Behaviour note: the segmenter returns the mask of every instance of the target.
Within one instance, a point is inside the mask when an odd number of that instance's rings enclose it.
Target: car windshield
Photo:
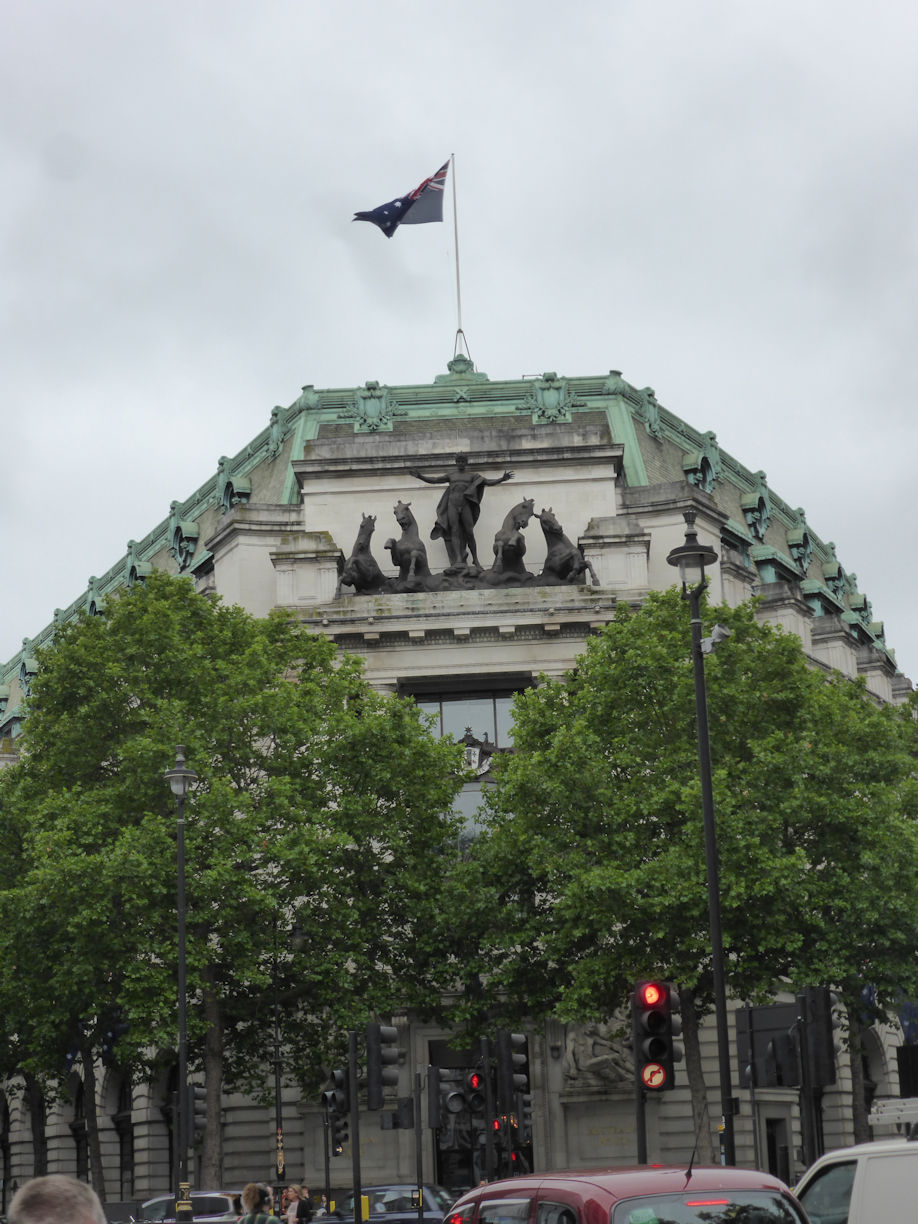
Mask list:
[[[662,1195],[648,1195],[626,1200],[616,1205],[612,1213],[611,1224],[805,1224],[805,1217],[789,1200],[772,1191],[720,1191],[714,1190]]]

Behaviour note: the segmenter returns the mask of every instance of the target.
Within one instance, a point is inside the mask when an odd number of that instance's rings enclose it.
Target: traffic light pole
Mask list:
[[[421,1122],[421,1104],[422,1076],[418,1071],[415,1076],[414,1095],[414,1110],[417,1184],[418,1194],[418,1224],[423,1224],[424,1207],[423,1200],[423,1130]]]
[[[646,1093],[642,1085],[637,1084],[635,1091],[636,1115],[637,1163],[643,1165],[648,1163],[647,1146],[646,1113]]]
[[[480,1040],[481,1064],[484,1083],[485,1105],[485,1155],[486,1177],[489,1181],[493,1178],[496,1171],[494,1122],[497,1116],[492,1082],[490,1042],[489,1038],[485,1037]]]
[[[817,1140],[816,1113],[811,1071],[809,1064],[807,1035],[808,1031],[807,1000],[804,993],[796,996],[798,1014],[795,1026],[800,1088],[799,1093],[801,1124],[801,1138],[805,1165],[808,1166],[816,1160],[819,1154]]]
[[[324,1161],[324,1178],[325,1202],[327,1210],[330,1211],[331,1195],[330,1162],[330,1123],[327,1108],[324,1113],[323,1125],[324,1149],[323,1153]]]
[[[359,1113],[358,1098],[358,1032],[352,1029],[349,1033],[349,1093],[350,1131],[354,1200],[354,1224],[362,1224],[362,1192],[360,1162]]]

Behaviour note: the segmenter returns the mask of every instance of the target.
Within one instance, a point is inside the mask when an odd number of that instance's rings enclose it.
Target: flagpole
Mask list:
[[[462,326],[461,287],[460,280],[459,248],[458,229],[457,200],[455,161],[455,155],[451,154],[452,172],[452,186],[454,210],[454,237],[457,305],[457,330],[454,348],[454,359],[458,353],[460,344],[460,337],[465,349],[467,357],[471,360],[467,342]]]

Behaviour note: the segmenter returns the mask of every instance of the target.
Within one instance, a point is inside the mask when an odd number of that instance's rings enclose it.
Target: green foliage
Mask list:
[[[468,946],[479,941],[482,965],[489,964],[490,1005],[581,1020],[608,1017],[623,1003],[634,981],[648,974],[668,977],[693,994],[701,1011],[711,999],[710,933],[688,610],[676,590],[651,595],[639,612],[620,605],[614,621],[590,641],[575,670],[562,682],[547,680],[516,698],[515,755],[497,763],[498,788],[471,870],[501,922],[468,932]],[[900,989],[915,990],[918,939],[914,716],[870,701],[861,685],[810,668],[797,638],[756,621],[752,607],[705,609],[706,632],[719,621],[732,635],[705,659],[728,988],[740,998],[761,997],[783,977],[799,984],[876,985],[881,1009],[890,1010]]]
[[[4,839],[13,846],[0,891],[0,1001],[26,1046],[28,1066],[53,1079],[77,1028],[95,1049],[115,1010],[129,1021],[118,1055],[151,1072],[152,1050],[169,1051],[175,1043],[176,863],[174,800],[163,776],[181,743],[198,778],[186,802],[189,1022],[193,1065],[219,1017],[226,1086],[262,1086],[271,1052],[273,996],[277,988],[288,1067],[304,1086],[315,1087],[330,1048],[349,1025],[432,988],[437,968],[424,944],[448,849],[457,842],[451,802],[460,783],[458,750],[431,737],[413,703],[375,693],[363,678],[360,661],[279,616],[257,621],[241,610],[199,597],[189,582],[156,574],[109,604],[104,615],[64,627],[41,657],[25,724],[22,761],[2,781]]]

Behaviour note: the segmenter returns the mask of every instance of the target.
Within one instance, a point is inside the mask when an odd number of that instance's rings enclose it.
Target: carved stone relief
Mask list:
[[[586,1087],[631,1082],[634,1076],[634,1061],[619,1035],[627,1021],[624,1015],[617,1015],[609,1022],[568,1025],[565,1040],[563,1075],[569,1086]]]

